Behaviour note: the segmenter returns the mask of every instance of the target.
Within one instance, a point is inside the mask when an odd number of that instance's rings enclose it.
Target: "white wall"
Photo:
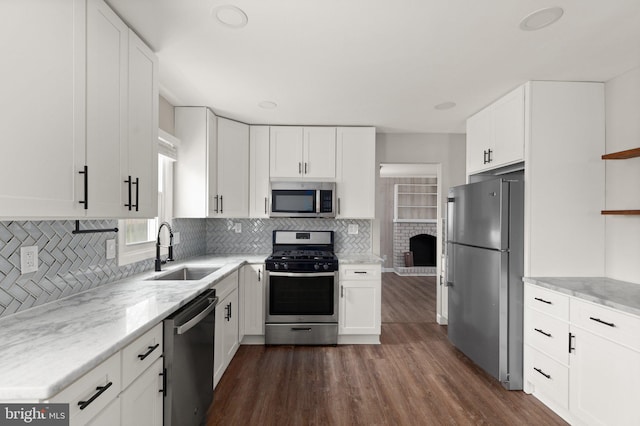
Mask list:
[[[605,83],[606,108],[606,153],[615,152],[640,147],[640,68],[636,68]],[[640,284],[640,216],[607,216],[605,228],[605,272],[608,277]],[[624,160],[606,160],[606,208],[611,210],[620,209],[640,209],[640,158]]]
[[[379,168],[379,163],[440,163],[442,167],[442,213],[445,214],[447,193],[449,187],[465,183],[466,179],[465,169],[466,165],[466,134],[396,134],[376,134],[376,161]],[[373,241],[372,248],[374,253],[380,253],[380,224],[376,218],[372,227]],[[382,209],[382,198],[376,197],[376,217],[380,217],[379,213]],[[378,174],[376,186],[380,188],[379,176]]]
[[[167,101],[164,97],[160,96],[159,99],[159,128],[163,130],[172,135],[176,135],[175,134],[174,106]]]

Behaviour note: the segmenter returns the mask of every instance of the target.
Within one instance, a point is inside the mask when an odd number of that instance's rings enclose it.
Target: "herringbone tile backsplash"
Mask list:
[[[365,220],[299,219],[295,218],[280,218],[276,219],[207,219],[207,253],[267,253],[271,252],[273,230],[335,230],[335,251],[341,253],[359,253],[371,251],[371,221]],[[348,234],[348,227],[351,223],[358,226],[358,233],[353,235]],[[234,228],[234,224],[240,224],[241,232],[237,233]]]
[[[152,269],[155,264],[152,259],[118,267],[116,259],[106,259],[105,241],[117,237],[112,233],[71,234],[76,225],[74,220],[53,221],[12,221],[0,222],[0,317],[53,301]],[[336,230],[336,252],[369,252],[371,248],[371,222],[366,220],[242,219],[173,219],[173,232],[180,232],[180,243],[175,248],[175,257],[179,260],[208,253],[269,253],[271,249],[272,230],[277,229]],[[20,247],[38,245],[39,267],[37,272],[20,275]],[[117,226],[117,220],[81,220],[82,229],[113,228]],[[348,224],[358,224],[358,235],[347,235]],[[241,223],[242,233],[236,233],[233,228],[235,223]]]

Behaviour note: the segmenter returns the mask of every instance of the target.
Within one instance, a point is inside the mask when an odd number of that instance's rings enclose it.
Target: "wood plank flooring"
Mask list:
[[[384,273],[382,281],[382,345],[342,345],[337,347],[241,346],[214,392],[214,400],[209,412],[207,425],[554,425],[567,424],[533,397],[520,391],[506,391],[496,381],[481,370],[448,342],[445,328],[435,323],[435,279],[424,277],[399,277],[392,273]]]

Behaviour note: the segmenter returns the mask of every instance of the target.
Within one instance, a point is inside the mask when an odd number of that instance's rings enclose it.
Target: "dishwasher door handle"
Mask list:
[[[179,335],[183,334],[196,325],[212,312],[215,308],[218,302],[218,298],[216,297],[211,300],[204,310],[203,310],[186,322],[180,325],[175,325],[175,333]]]

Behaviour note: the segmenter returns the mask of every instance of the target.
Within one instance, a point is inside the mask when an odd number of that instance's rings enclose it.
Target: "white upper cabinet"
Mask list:
[[[250,132],[249,151],[250,155],[249,164],[249,217],[254,218],[265,218],[269,216],[269,191],[270,187],[269,180],[269,142],[270,132],[268,126],[250,126]]]
[[[1,37],[10,41],[3,50],[3,58],[14,65],[6,69],[0,87],[4,96],[12,101],[6,103],[1,112],[5,118],[0,129],[10,142],[3,147],[5,155],[13,160],[0,170],[0,179],[11,184],[0,189],[0,217],[79,217],[128,217],[128,186],[124,181],[130,172],[128,155],[136,155],[136,160],[146,157],[144,173],[135,172],[141,183],[139,189],[132,188],[132,193],[141,196],[133,201],[145,207],[133,216],[153,217],[157,208],[157,188],[152,182],[156,180],[154,169],[157,119],[157,62],[152,52],[139,40],[132,43],[144,46],[150,66],[142,67],[128,44],[134,36],[118,16],[101,0],[63,0],[52,2],[51,1],[5,2],[0,10]],[[38,117],[38,126],[33,126],[33,117]],[[140,97],[140,92],[146,92],[144,103]],[[16,33],[30,34],[16,39]],[[40,64],[44,62],[48,64],[44,70]]]
[[[175,167],[174,188],[174,211],[176,217],[248,217],[249,207],[249,126],[232,120],[217,117],[206,107],[175,107],[175,134],[181,141],[179,157]]]
[[[489,170],[523,161],[524,157],[525,121],[525,90],[523,85],[511,92],[467,120],[467,174],[472,174],[481,171]]]
[[[376,176],[375,165],[375,127],[339,127],[337,130],[336,177],[337,203],[337,218],[375,218],[375,180]]]
[[[217,157],[217,192],[219,203],[218,210],[218,217],[228,217],[237,218],[248,217],[249,211],[249,126],[243,123],[223,118],[218,118]]]
[[[335,160],[336,150],[336,127],[308,127],[286,126],[272,126],[270,130],[270,179],[326,180],[335,180],[336,170]]]
[[[39,0],[0,2],[0,38],[2,42],[2,77],[0,81],[0,92],[4,101],[0,107],[0,131],[3,135],[2,154],[5,160],[0,170],[0,217],[71,217],[84,215],[83,206],[77,202],[83,199],[83,176],[77,173],[85,166],[85,92],[86,12],[84,0],[62,1]]]
[[[131,175],[132,200],[128,203],[128,183],[123,182],[125,186],[127,204],[135,204],[128,213],[131,217],[156,217],[158,205],[157,199],[158,159],[157,153],[158,125],[158,61],[156,55],[129,29],[129,66],[128,121],[127,168],[127,181]]]

